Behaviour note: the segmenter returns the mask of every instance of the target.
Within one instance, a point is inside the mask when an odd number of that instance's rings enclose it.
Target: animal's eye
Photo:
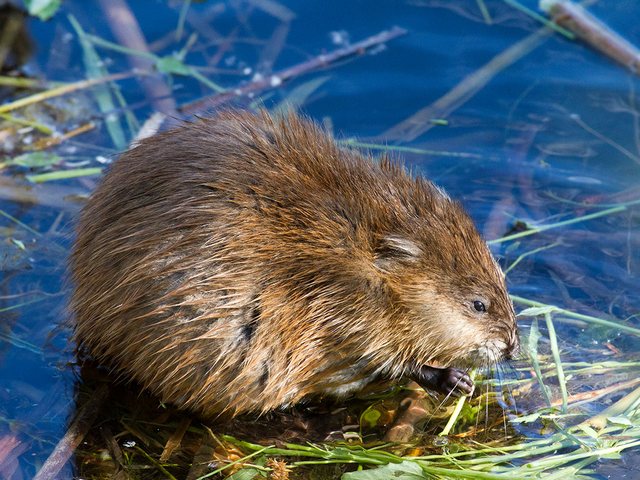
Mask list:
[[[486,312],[486,309],[485,304],[481,301],[477,300],[475,301],[474,301],[473,305],[476,311],[481,312]]]

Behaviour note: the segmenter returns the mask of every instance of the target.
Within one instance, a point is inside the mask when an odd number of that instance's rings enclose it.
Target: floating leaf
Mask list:
[[[267,474],[265,472],[254,467],[245,467],[226,477],[226,480],[256,480],[264,478],[267,478]]]
[[[42,151],[35,152],[32,152],[20,155],[6,162],[7,165],[14,165],[31,168],[52,166],[61,163],[61,157],[54,153]]]
[[[585,433],[585,434],[594,439],[600,438],[598,433],[595,429],[590,426],[586,424],[581,424],[577,426]]]
[[[10,238],[11,242],[15,245],[21,250],[26,251],[26,248],[23,241],[13,238]]]
[[[540,411],[527,415],[511,418],[510,421],[512,423],[532,423],[538,420],[540,417],[544,412],[544,410],[540,410]]]
[[[166,74],[189,75],[192,73],[192,69],[186,65],[179,59],[174,56],[167,56],[158,59],[156,63],[156,68],[161,72]]]
[[[619,452],[609,452],[611,453],[606,453],[599,456],[599,459],[620,460],[623,458]]]
[[[446,119],[436,118],[432,118],[431,120],[430,118],[430,123],[434,125],[443,126],[447,126],[449,125],[449,121]]]
[[[607,417],[607,419],[610,423],[619,425],[630,426],[634,426],[634,424],[628,417],[622,416],[610,416],[612,417]]]
[[[382,416],[381,412],[377,409],[375,404],[367,408],[363,413],[360,418],[360,423],[364,424],[370,428],[374,428],[378,423],[378,421]]]
[[[28,175],[27,178],[30,182],[36,183],[40,183],[48,181],[65,179],[86,176],[97,175],[102,172],[102,168],[84,168],[80,169],[65,170],[35,175]]]
[[[540,307],[533,307],[527,308],[518,313],[518,316],[529,316],[533,317],[541,315],[549,314],[558,311],[558,307],[551,305]]]
[[[120,123],[120,117],[117,115],[107,114],[116,110],[111,91],[107,85],[99,85],[92,90],[101,112],[105,113],[105,123],[109,134],[117,150],[124,150],[127,145],[125,134]],[[87,76],[92,79],[103,77],[109,75],[102,61],[89,38],[77,20],[71,14],[68,18],[78,37],[83,53],[83,60]],[[114,91],[118,88],[113,84],[112,88]]]
[[[26,6],[30,15],[36,16],[42,20],[45,21],[52,17],[56,12],[59,8],[61,4],[61,0],[24,0]]]
[[[345,473],[342,477],[342,480],[386,480],[390,479],[399,480],[415,480],[427,478],[421,467],[417,463],[410,461],[404,461],[398,464],[392,463],[373,469]]]

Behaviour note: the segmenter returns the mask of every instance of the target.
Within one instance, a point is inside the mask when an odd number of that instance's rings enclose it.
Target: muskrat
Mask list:
[[[229,111],[181,125],[140,142],[115,161],[81,214],[71,264],[75,290],[70,304],[75,315],[75,335],[80,348],[127,379],[133,379],[164,401],[206,416],[266,411],[322,395],[344,397],[376,379],[413,379],[429,390],[469,392],[473,384],[462,368],[495,363],[512,356],[518,347],[516,320],[503,275],[467,213],[433,183],[385,157],[379,160],[339,147],[333,139],[312,122],[295,115],[274,118],[266,114]]]

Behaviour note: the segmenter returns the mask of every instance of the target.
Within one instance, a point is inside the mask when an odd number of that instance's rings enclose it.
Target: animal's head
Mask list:
[[[416,366],[427,365],[438,367],[491,365],[511,358],[517,353],[519,346],[515,314],[507,290],[504,276],[470,218],[461,206],[428,181],[418,179],[414,188],[427,190],[423,199],[409,197],[404,209],[408,214],[399,216],[394,229],[376,239],[374,249],[374,269],[389,293],[395,314],[391,321],[391,345],[397,352],[396,369],[401,363],[415,362]]]

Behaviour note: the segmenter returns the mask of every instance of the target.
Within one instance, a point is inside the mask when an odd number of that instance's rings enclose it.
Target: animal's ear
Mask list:
[[[405,237],[397,235],[388,235],[380,239],[375,251],[375,258],[374,263],[377,268],[384,271],[389,271],[396,265],[403,263],[409,263],[414,262],[418,259],[422,252],[420,247],[413,241]]]

